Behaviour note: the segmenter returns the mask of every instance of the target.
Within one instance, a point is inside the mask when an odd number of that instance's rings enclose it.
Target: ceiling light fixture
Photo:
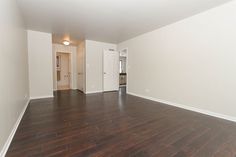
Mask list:
[[[70,42],[66,40],[62,42],[64,43],[63,44],[67,46],[70,45]]]

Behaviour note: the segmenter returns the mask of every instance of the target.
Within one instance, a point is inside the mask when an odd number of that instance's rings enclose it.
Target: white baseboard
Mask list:
[[[67,90],[78,90],[78,88],[71,88],[69,89],[64,89]],[[53,92],[59,91],[61,90],[53,89]]]
[[[18,118],[9,136],[3,147],[3,148],[0,153],[0,157],[5,157],[5,156],[10,145],[15,134],[18,127],[25,112],[30,101],[30,99],[28,99],[26,104],[23,109]]]
[[[98,91],[87,91],[84,93],[88,94],[101,93],[104,91],[100,90]]]
[[[49,98],[53,98],[55,96],[51,95],[47,95],[49,96],[42,96],[34,97],[30,97],[30,100],[38,99]]]
[[[176,103],[170,102],[168,101],[155,98],[141,95],[130,92],[127,92],[127,94],[128,94],[139,97],[150,100],[162,103],[168,105],[173,106],[184,109],[200,113],[211,116],[227,120],[231,121],[236,122],[236,117],[230,116],[224,114],[218,113],[203,109],[201,109],[189,106]]]

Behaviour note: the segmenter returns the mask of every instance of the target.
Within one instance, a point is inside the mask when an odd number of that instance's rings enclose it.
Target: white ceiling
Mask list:
[[[17,0],[22,11],[28,29],[52,33],[60,35],[68,34],[79,40],[87,38],[86,39],[102,41],[107,42],[118,43],[136,36],[172,23],[224,3],[231,0]]]

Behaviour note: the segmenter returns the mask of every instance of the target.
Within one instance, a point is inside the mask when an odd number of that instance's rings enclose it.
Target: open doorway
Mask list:
[[[58,52],[56,54],[56,68],[57,74],[56,72],[57,82],[57,90],[66,90],[71,89],[71,59],[70,53],[66,53]]]
[[[120,56],[119,65],[119,83],[120,87],[126,87],[127,81],[126,65],[126,57],[122,56]]]
[[[128,59],[127,61],[128,53],[128,49],[124,49],[120,51],[119,64],[119,84],[120,88],[125,88],[126,90],[127,82],[127,70],[128,72],[127,66],[128,64],[127,63]]]
[[[86,81],[85,83],[86,79],[86,71],[85,67],[86,69],[85,62],[85,41],[81,41],[78,46],[77,57],[77,88],[80,92],[84,92],[85,94],[86,90],[85,88],[86,86]]]

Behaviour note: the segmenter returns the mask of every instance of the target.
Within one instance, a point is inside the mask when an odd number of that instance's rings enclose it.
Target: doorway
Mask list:
[[[118,91],[119,89],[119,53],[117,51],[109,50],[105,50],[103,54],[103,91]]]
[[[57,90],[66,90],[71,89],[71,59],[70,53],[66,53],[58,52],[56,54],[56,66],[57,74],[56,72],[57,82]]]
[[[119,65],[119,86],[122,87],[126,87],[127,80],[126,65],[126,60],[127,60],[125,56],[120,56]]]
[[[119,87],[124,89],[125,88],[126,90],[127,84],[127,80],[128,74],[127,76],[128,70],[128,48],[126,48],[120,51],[119,52]]]
[[[86,82],[85,82],[86,80],[85,75],[86,77],[85,71],[86,73],[85,60],[85,42],[83,41],[79,44],[78,48],[77,57],[77,88],[80,92],[84,92],[86,91],[85,87]]]

